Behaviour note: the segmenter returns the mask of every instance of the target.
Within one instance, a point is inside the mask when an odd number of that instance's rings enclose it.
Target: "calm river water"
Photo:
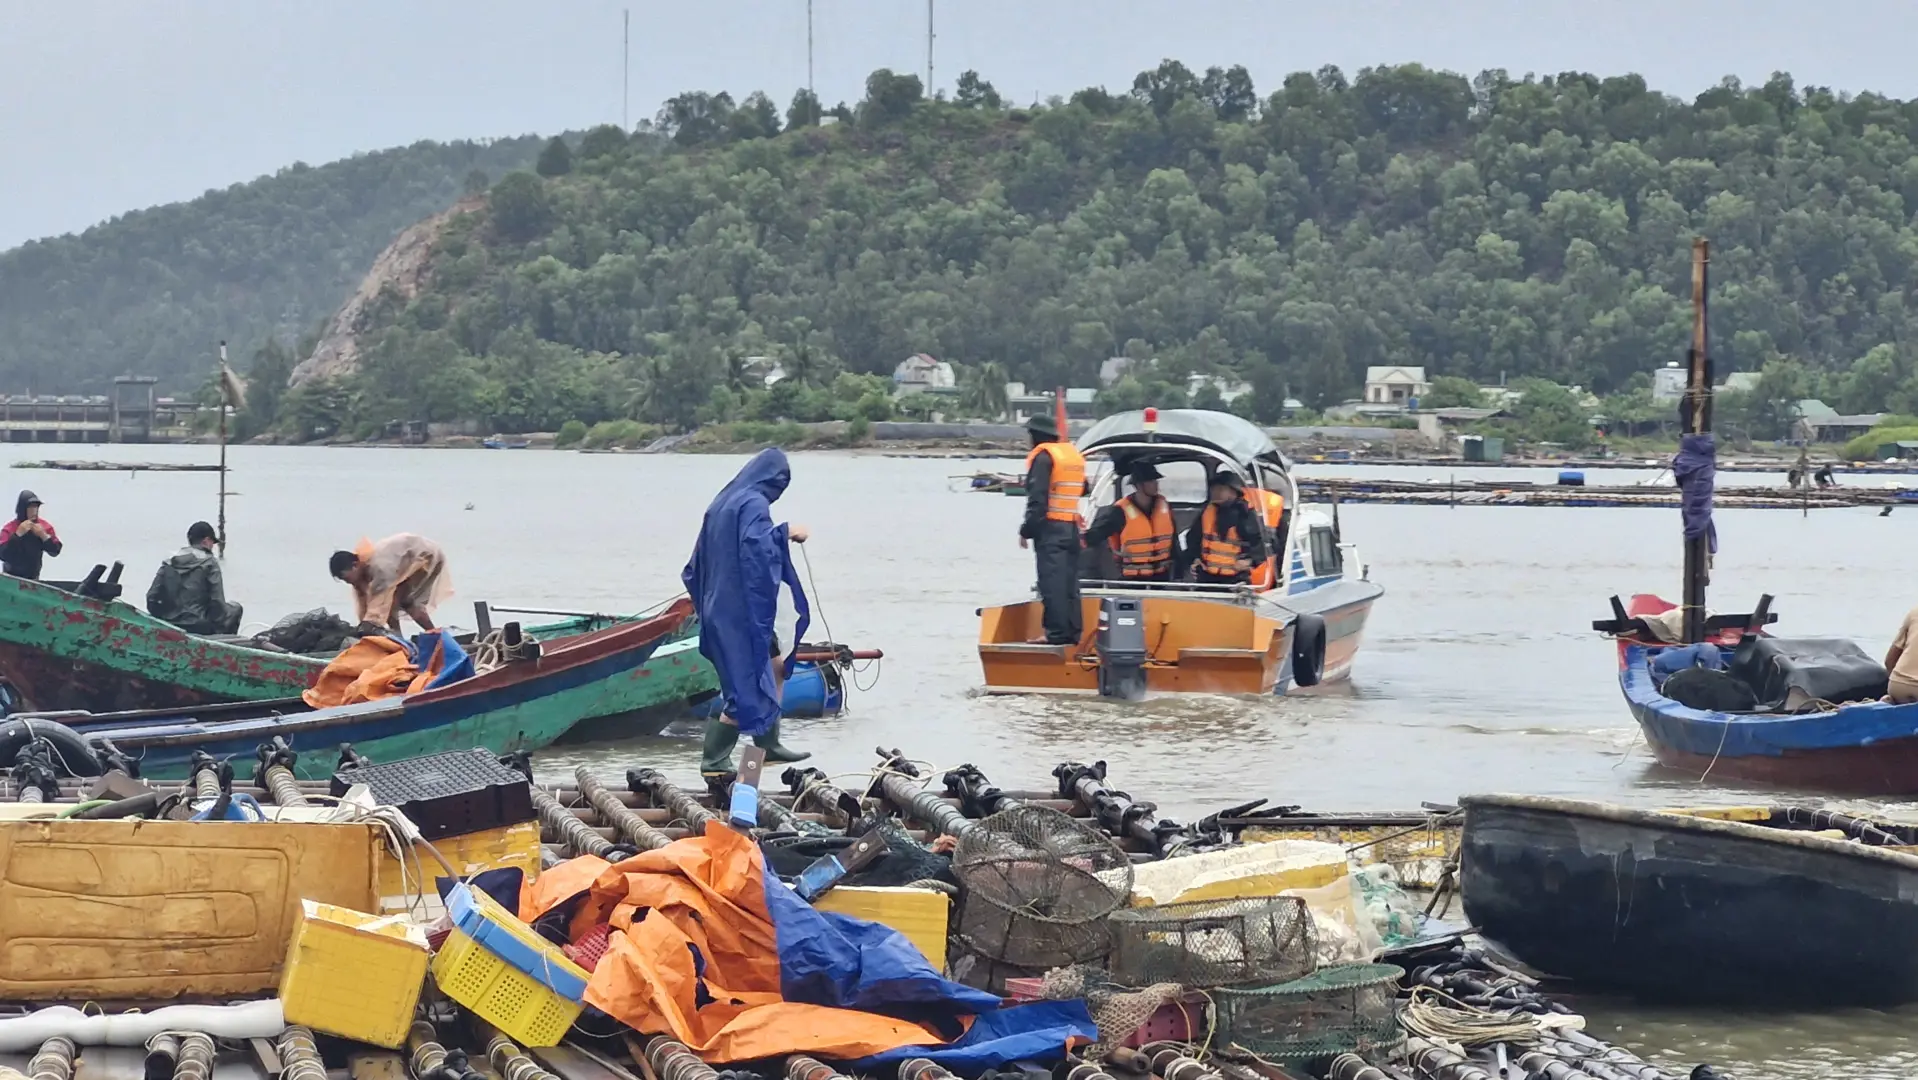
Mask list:
[[[845,717],[791,724],[787,742],[813,751],[827,772],[864,775],[880,744],[943,768],[971,761],[1003,788],[1044,787],[1059,760],[1106,758],[1115,783],[1184,818],[1258,796],[1324,810],[1403,808],[1491,789],[1644,803],[1735,801],[1743,794],[1654,768],[1617,693],[1612,648],[1588,628],[1612,593],[1679,591],[1677,514],[1645,509],[1343,507],[1343,527],[1387,593],[1375,609],[1350,687],[1283,699],[1182,698],[1135,705],[979,695],[974,608],[1028,593],[1032,558],[1015,543],[1020,500],[957,490],[950,476],[1012,464],[828,453],[795,455],[794,484],[775,512],[810,526],[816,635],[887,651]],[[363,537],[416,530],[446,545],[458,594],[444,615],[469,625],[471,601],[612,612],[643,608],[673,596],[705,504],[745,459],[498,451],[237,447],[233,455],[226,585],[253,625],[316,606],[349,607],[344,588],[326,577],[326,555]],[[1918,511],[1722,511],[1715,606],[1743,610],[1768,590],[1786,633],[1851,637],[1877,653],[1918,596],[1906,559],[1918,541]],[[1845,1076],[1883,1080],[1918,1076],[1918,1010],[1763,1016],[1654,1012],[1587,1002],[1597,1032],[1671,1064],[1713,1060],[1747,1080]],[[215,474],[12,471],[20,486],[37,490],[68,547],[48,575],[78,577],[95,562],[126,561],[128,593],[136,597],[193,520],[215,516]],[[548,756],[543,765],[566,776],[580,760],[657,764],[690,776],[698,758],[695,738],[666,736]],[[0,464],[50,457],[212,462],[213,448],[0,446]],[[1419,470],[1311,467],[1328,475],[1421,476]],[[1541,479],[1539,471],[1472,470],[1471,479]],[[1593,480],[1617,484],[1651,474],[1606,471]],[[1741,473],[1736,483],[1778,482]]]

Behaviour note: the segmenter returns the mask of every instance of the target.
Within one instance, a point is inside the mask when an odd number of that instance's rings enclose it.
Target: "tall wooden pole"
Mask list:
[[[220,555],[224,557],[227,544],[226,508],[227,492],[227,460],[228,426],[227,414],[229,405],[228,381],[228,363],[226,343],[222,340],[219,345],[219,352],[221,369],[219,381],[221,390],[219,416],[219,486],[216,533]]]
[[[1692,275],[1693,329],[1684,413],[1684,432],[1688,435],[1708,434],[1711,429],[1711,369],[1708,348],[1708,287],[1709,243],[1704,237],[1693,240]],[[1687,538],[1684,545],[1683,634],[1686,642],[1697,642],[1703,640],[1706,615],[1706,594],[1710,570],[1710,530],[1701,530],[1697,536]]]
[[[1060,441],[1069,443],[1072,441],[1069,431],[1067,404],[1067,392],[1064,386],[1055,387],[1054,398],[1054,416]]]

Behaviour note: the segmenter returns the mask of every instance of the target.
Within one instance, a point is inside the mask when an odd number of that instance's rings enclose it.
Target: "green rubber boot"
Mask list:
[[[784,747],[780,741],[780,724],[776,720],[767,731],[754,737],[754,743],[766,752],[767,763],[791,763],[806,760],[812,756],[809,752],[797,751]]]
[[[734,773],[733,753],[740,734],[738,727],[714,717],[705,722],[701,768],[702,775],[720,775]]]

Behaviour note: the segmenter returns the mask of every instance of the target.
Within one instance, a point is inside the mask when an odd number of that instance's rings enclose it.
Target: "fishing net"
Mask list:
[[[1111,917],[1112,949],[1110,968],[1113,978],[1125,986],[1144,986],[1166,983],[1202,988],[1249,983],[1271,983],[1301,978],[1316,969],[1316,943],[1311,918],[1303,900],[1295,897],[1252,897],[1170,904],[1115,912]]]
[[[1396,1044],[1402,1036],[1397,1014],[1396,991],[1404,970],[1391,965],[1360,963],[1327,967],[1303,978],[1265,987],[1212,990],[1217,1016],[1216,1046],[1236,1045],[1264,1057],[1304,1059],[1349,1052],[1359,1052]]]
[[[895,821],[887,820],[876,827],[886,846],[886,853],[873,862],[845,877],[841,885],[900,886],[930,880],[956,885],[949,857],[932,851],[914,839]],[[767,837],[759,843],[769,865],[778,876],[793,878],[819,857],[843,853],[857,842],[855,838],[833,834],[828,829],[822,834]],[[813,824],[801,821],[802,830]]]
[[[1017,806],[988,817],[959,837],[953,858],[953,870],[965,892],[958,928],[964,947],[989,959],[1027,968],[1045,969],[1104,959],[1111,946],[1109,915],[1123,904],[1133,885],[1132,862],[1108,837],[1057,811],[1037,806]]]
[[[1098,1030],[1098,1041],[1088,1050],[1088,1056],[1096,1058],[1125,1043],[1165,1006],[1181,1002],[1186,990],[1174,981],[1133,989],[1120,985],[1104,972],[1087,965],[1051,970],[1044,977],[1042,994],[1048,1000],[1083,999]],[[1201,1027],[1203,1006],[1189,1019],[1187,1028],[1188,1039]]]
[[[356,627],[323,608],[286,616],[269,628],[254,635],[252,640],[268,647],[298,654],[336,654],[347,639],[356,635]]]

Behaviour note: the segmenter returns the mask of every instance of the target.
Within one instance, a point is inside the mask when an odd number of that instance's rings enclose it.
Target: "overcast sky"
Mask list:
[[[581,128],[621,118],[621,10],[632,11],[630,120],[651,116],[663,98],[686,89],[770,92],[783,106],[807,78],[806,0],[178,0],[158,4],[129,0],[0,0],[0,247],[84,227],[131,209],[177,201],[299,161],[315,163],[426,138],[486,137]],[[1787,69],[1803,84],[1918,96],[1918,5],[1905,0],[1845,0],[1822,7],[1797,0],[1325,0],[938,0],[934,85],[949,89],[960,71],[976,68],[1012,100],[1027,101],[1095,84],[1124,88],[1135,73],[1170,55],[1194,67],[1245,63],[1264,94],[1291,70],[1413,61],[1459,71],[1643,73],[1655,88],[1689,96],[1731,73],[1751,83]],[[858,99],[865,74],[879,66],[925,72],[925,0],[814,0],[816,86],[826,103]]]

